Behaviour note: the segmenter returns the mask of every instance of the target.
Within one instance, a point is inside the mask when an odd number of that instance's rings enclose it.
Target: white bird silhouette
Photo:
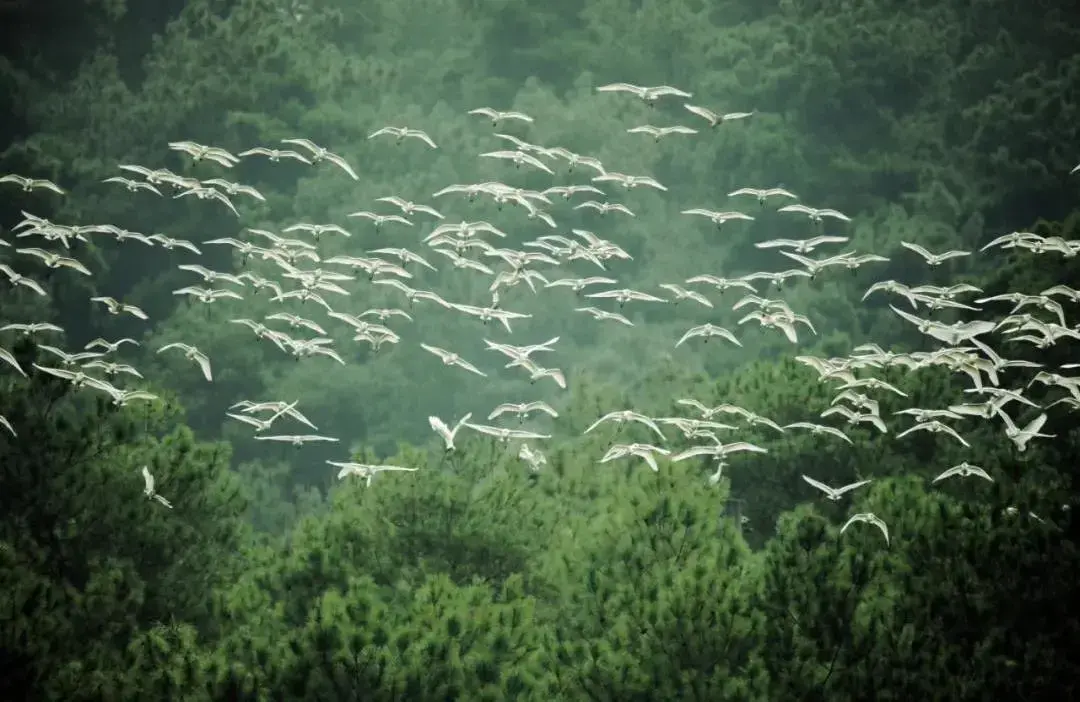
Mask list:
[[[284,158],[295,160],[305,164],[311,165],[311,161],[301,154],[293,150],[282,150],[263,147],[256,147],[239,153],[238,156],[243,157],[258,155],[267,156],[270,161],[277,162]]]
[[[318,241],[321,235],[328,233],[335,233],[347,237],[351,237],[351,233],[340,226],[335,224],[322,224],[298,223],[286,227],[283,231],[287,233],[297,231],[305,231],[311,233],[314,239]]]
[[[920,255],[928,265],[933,266],[941,265],[945,261],[954,258],[968,256],[972,252],[957,250],[951,250],[939,254],[933,253],[918,244],[901,241],[900,245]]]
[[[65,191],[50,180],[24,177],[16,174],[8,174],[0,177],[0,183],[13,183],[22,188],[24,192],[28,192],[39,189],[45,189],[61,195],[65,195]]]
[[[818,435],[821,434],[828,434],[840,438],[850,444],[855,442],[842,431],[834,427],[807,422],[795,422],[783,426],[785,429],[794,428],[799,428],[808,430],[812,434]]]
[[[624,288],[624,289],[607,290],[595,293],[589,293],[585,297],[594,298],[608,298],[617,300],[621,308],[628,301],[666,302],[666,300],[650,294]]]
[[[966,447],[970,448],[970,444],[965,440],[954,430],[950,427],[936,420],[919,422],[906,430],[896,435],[897,440],[915,431],[924,431],[932,433],[943,433],[953,437]]]
[[[800,477],[806,482],[824,493],[827,499],[834,501],[839,501],[845,493],[863,486],[872,482],[872,479],[861,480],[835,489],[804,474]]]
[[[666,441],[666,437],[652,418],[631,410],[625,410],[621,411],[614,411],[606,414],[601,417],[584,430],[583,434],[587,434],[605,422],[613,422],[621,428],[626,422],[635,422],[643,425],[647,427],[659,436],[661,440]]]
[[[365,485],[369,487],[376,474],[386,471],[398,471],[415,472],[419,468],[411,467],[402,467],[382,464],[375,465],[351,462],[340,462],[328,460],[325,462],[340,469],[337,475],[337,479],[344,479],[352,474],[365,480]]]
[[[613,211],[622,213],[633,217],[637,216],[627,207],[619,203],[601,202],[590,200],[575,206],[574,209],[595,209],[603,215]]]
[[[274,441],[292,444],[295,447],[302,447],[305,443],[316,442],[338,442],[338,438],[315,435],[279,435],[267,436],[261,435],[254,437],[258,440]]]
[[[764,189],[752,188],[740,188],[727,194],[730,197],[745,195],[754,196],[758,201],[759,205],[763,206],[766,204],[769,197],[782,197],[792,199],[797,199],[796,195],[785,189],[776,187]]]
[[[238,195],[246,195],[261,201],[265,202],[265,197],[254,187],[234,182],[219,178],[204,180],[203,185],[211,185],[222,189],[224,193],[231,196]]]
[[[173,250],[179,248],[187,250],[197,255],[202,255],[201,250],[191,242],[186,240],[177,239],[160,234],[150,234],[147,238],[153,242],[157,243],[163,248],[167,250]]]
[[[963,477],[973,476],[981,478],[990,482],[994,482],[993,478],[982,468],[978,466],[970,464],[965,461],[944,471],[932,480],[932,484],[954,476]]]
[[[125,390],[117,388],[106,382],[101,380],[91,378],[86,380],[85,385],[104,392],[110,396],[112,403],[116,406],[125,406],[134,400],[157,401],[161,399],[159,396],[144,390]]]
[[[133,180],[122,176],[114,176],[102,180],[103,183],[113,183],[121,185],[130,192],[135,192],[139,190],[145,190],[156,194],[162,196],[161,191],[151,183],[147,182]]]
[[[823,222],[824,218],[831,218],[846,222],[851,222],[850,218],[846,215],[836,210],[827,208],[820,209],[810,207],[800,204],[793,204],[779,208],[778,212],[790,212],[804,214],[815,224],[819,224]]]
[[[18,331],[24,336],[28,336],[44,332],[50,332],[63,333],[63,329],[55,324],[44,322],[34,322],[32,323],[17,323],[7,324],[0,328],[0,332],[7,331]]]
[[[532,412],[540,412],[556,418],[560,415],[549,405],[542,401],[533,401],[522,403],[504,403],[497,405],[487,418],[489,421],[494,419],[503,414],[509,413],[517,416],[519,420],[523,422]]]
[[[518,453],[518,457],[529,465],[530,468],[534,473],[539,471],[542,466],[547,464],[547,457],[541,452],[532,448],[528,443],[522,443]]]
[[[78,260],[55,253],[36,248],[23,248],[16,249],[15,253],[34,256],[42,261],[44,265],[51,269],[57,269],[63,267],[69,268],[85,275],[90,276],[92,272],[81,263]]]
[[[499,150],[480,154],[481,157],[501,159],[512,161],[517,168],[524,164],[553,175],[553,171],[545,164],[535,157],[522,151],[514,150]]]
[[[654,178],[647,176],[630,175],[616,172],[608,172],[591,179],[595,182],[615,182],[627,189],[643,186],[647,186],[659,191],[666,191],[669,189],[660,183]]]
[[[721,461],[731,454],[741,452],[767,453],[767,449],[748,442],[734,442],[725,444],[714,440],[714,444],[699,445],[691,447],[671,457],[672,462],[677,462],[699,456],[712,456],[716,460]]]
[[[817,236],[809,239],[802,240],[782,239],[776,239],[755,243],[755,247],[760,249],[779,248],[789,248],[793,249],[795,253],[803,254],[812,252],[818,245],[829,243],[843,243],[848,241],[849,237],[831,236]]]
[[[713,304],[703,295],[695,291],[686,289],[676,284],[668,283],[660,283],[659,287],[671,293],[675,296],[675,300],[673,304],[677,304],[680,301],[686,299],[694,301],[706,307],[712,308]]]
[[[481,115],[490,119],[493,127],[498,126],[500,122],[507,120],[516,120],[531,123],[535,120],[526,114],[515,111],[501,111],[488,107],[483,107],[469,110],[468,114],[473,115]]]
[[[883,534],[886,540],[887,546],[890,542],[888,528],[884,521],[871,512],[858,513],[849,518],[840,531],[841,534],[852,524],[856,522],[862,522],[870,524],[877,527]]]
[[[719,113],[704,107],[684,103],[683,107],[691,113],[703,118],[709,123],[710,127],[716,127],[721,124],[728,122],[747,118],[754,115],[755,111],[745,112],[741,112]]]
[[[694,327],[685,332],[681,338],[676,342],[675,346],[678,347],[688,340],[695,337],[702,337],[706,344],[711,337],[720,337],[740,347],[742,346],[741,342],[737,339],[733,333],[726,328],[713,325],[710,322]]]
[[[172,509],[172,505],[167,499],[160,495],[155,490],[155,479],[145,464],[141,469],[141,473],[144,481],[144,495],[149,499],[155,500],[167,508]]]
[[[681,214],[696,216],[701,216],[710,219],[719,228],[728,221],[736,220],[751,221],[755,219],[754,217],[738,211],[718,211],[701,208],[693,208],[681,211]]]
[[[464,360],[457,354],[441,348],[421,343],[420,346],[425,350],[439,357],[446,366],[458,366],[470,372],[486,378],[486,374],[481,371],[473,365]]]
[[[565,376],[562,370],[558,368],[545,368],[540,366],[526,358],[524,361],[513,361],[506,367],[517,366],[522,366],[529,374],[531,383],[546,377],[551,379],[556,385],[562,389],[566,389],[567,386]]]
[[[295,401],[291,403],[249,403],[242,411],[246,413],[270,408],[274,413],[266,419],[261,419],[245,414],[226,413],[227,416],[250,425],[254,427],[257,434],[268,430],[279,417],[287,414],[296,417],[313,429],[318,430],[305,417],[294,410],[299,401]],[[233,406],[243,406],[243,402]]]
[[[618,444],[611,447],[599,461],[601,463],[629,456],[635,456],[644,460],[654,472],[658,472],[658,465],[655,456],[657,455],[666,456],[670,455],[670,451],[666,449],[647,444],[635,444]]]
[[[211,304],[216,301],[222,299],[243,299],[240,294],[228,289],[209,289],[198,286],[189,286],[172,291],[172,295],[187,295],[205,304]]]
[[[605,277],[595,276],[594,277],[578,278],[568,278],[560,279],[546,283],[544,287],[568,287],[576,293],[579,293],[587,287],[591,285],[612,284],[618,283],[615,279]]]
[[[579,308],[575,308],[575,311],[584,312],[591,315],[596,319],[601,321],[606,320],[616,321],[627,326],[634,326],[634,323],[624,316],[618,313],[609,312],[595,307],[583,307]]]
[[[396,137],[398,143],[400,143],[406,138],[414,138],[422,141],[432,148],[437,148],[436,144],[428,134],[424,131],[407,127],[402,127],[386,126],[374,132],[368,136],[368,140],[381,135],[390,135]]]
[[[550,435],[524,430],[469,423],[463,425],[473,430],[494,437],[503,442],[509,441],[511,439],[535,440],[550,439]]]
[[[111,297],[103,296],[90,297],[90,301],[99,302],[106,306],[110,314],[117,315],[123,312],[143,320],[149,319],[145,312],[138,307],[120,302]]]
[[[167,350],[175,348],[182,350],[186,359],[190,361],[195,361],[199,366],[205,378],[208,382],[212,381],[211,367],[209,358],[197,348],[194,346],[179,342],[175,342],[165,345],[158,349],[157,353],[161,353]]]
[[[11,285],[16,286],[21,285],[30,289],[39,295],[43,296],[47,296],[47,292],[39,283],[32,279],[18,273],[5,264],[0,264],[0,272],[3,272]]]
[[[692,97],[691,93],[669,86],[639,86],[627,83],[615,83],[596,87],[597,92],[627,92],[633,94],[642,100],[651,107],[659,97],[668,96],[674,96],[687,98]]]
[[[643,125],[625,130],[629,133],[642,133],[650,135],[657,143],[663,137],[673,134],[697,134],[697,130],[680,125],[664,127],[658,127],[650,125]]]
[[[91,376],[81,370],[77,371],[73,371],[61,368],[42,366],[36,363],[31,363],[34,368],[47,374],[69,381],[76,388],[86,385],[89,381],[93,380]]]
[[[434,432],[439,434],[443,440],[447,451],[452,451],[456,448],[454,442],[456,436],[460,429],[468,423],[473,413],[467,413],[455,424],[452,430],[439,417],[433,416],[428,416],[429,424]]]
[[[1019,452],[1025,452],[1028,444],[1032,438],[1055,438],[1056,435],[1039,433],[1048,419],[1045,413],[1040,414],[1022,429],[1018,428],[1011,417],[1000,409],[996,412],[1002,419],[1006,425],[1006,435],[1014,444]]]
[[[280,140],[284,143],[297,145],[307,149],[310,153],[310,163],[317,163],[322,161],[326,161],[335,165],[341,169],[354,180],[359,180],[358,176],[354,170],[343,157],[324,148],[305,138],[289,138]]]
[[[384,197],[376,198],[376,201],[386,202],[394,205],[400,208],[404,214],[409,215],[415,212],[420,212],[431,215],[441,220],[445,217],[432,207],[411,202],[395,196]]]
[[[213,161],[229,169],[239,162],[238,158],[226,150],[221,148],[208,146],[189,141],[168,142],[169,149],[189,154],[195,162],[205,159]]]
[[[44,344],[38,344],[38,348],[55,356],[61,360],[62,365],[66,366],[70,366],[90,360],[98,358],[104,355],[103,353],[86,351],[73,353],[68,353],[58,348]]]

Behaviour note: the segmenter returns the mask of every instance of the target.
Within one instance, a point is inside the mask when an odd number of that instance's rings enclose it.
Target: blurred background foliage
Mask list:
[[[599,414],[624,407],[671,415],[676,397],[737,404],[783,423],[813,418],[831,398],[782,338],[747,330],[743,346],[670,347],[685,328],[714,318],[702,311],[633,310],[635,329],[600,327],[584,316],[550,314],[551,300],[570,308],[571,292],[507,293],[510,308],[530,313],[529,339],[556,336],[570,388],[557,397],[547,467],[533,475],[494,441],[470,437],[449,457],[428,433],[425,417],[479,412],[542,387],[495,376],[482,385],[430,365],[419,339],[477,356],[483,328],[423,309],[389,352],[348,348],[345,368],[285,358],[226,319],[266,314],[267,301],[193,307],[169,293],[186,282],[175,253],[89,243],[81,256],[96,270],[92,280],[51,279],[49,299],[2,290],[0,321],[53,320],[72,349],[97,336],[141,338],[134,363],[169,401],[152,409],[111,407],[41,376],[0,375],[0,411],[21,429],[18,441],[0,431],[0,698],[7,700],[896,700],[1077,699],[1074,500],[1078,431],[1065,413],[1051,420],[1059,439],[1017,454],[999,432],[973,420],[964,426],[971,452],[931,435],[902,439],[854,428],[854,445],[748,427],[744,438],[769,445],[769,454],[739,457],[715,486],[705,465],[665,465],[659,473],[596,463],[606,437],[579,434]],[[188,201],[121,196],[100,181],[124,162],[191,172],[165,141],[188,139],[237,151],[300,135],[335,149],[359,170],[358,183],[331,169],[241,163],[230,176],[259,188],[267,202],[242,206],[243,225],[276,230],[299,221],[346,223],[344,214],[392,193],[423,202],[445,184],[499,179],[499,167],[473,158],[493,141],[467,110],[484,104],[533,114],[528,140],[595,155],[621,172],[653,174],[673,192],[635,194],[636,218],[612,224],[576,211],[567,224],[595,228],[634,255],[617,272],[621,282],[641,290],[701,273],[742,275],[768,266],[753,241],[802,234],[801,223],[763,212],[749,225],[717,231],[687,222],[678,209],[717,206],[734,187],[785,184],[805,201],[850,213],[852,244],[892,261],[786,286],[783,296],[818,327],[798,352],[837,356],[869,340],[897,350],[921,349],[922,340],[861,294],[873,281],[973,282],[988,294],[1080,283],[1075,260],[1007,254],[974,256],[927,271],[896,249],[903,238],[937,249],[974,247],[1015,228],[1077,239],[1077,181],[1065,176],[1080,154],[1080,23],[1064,4],[1045,0],[664,0],[370,0],[170,0],[165,2],[5,0],[0,9],[0,171],[53,178],[70,192],[65,199],[5,190],[0,201],[3,232],[26,210],[62,223],[104,223],[196,241],[237,234],[238,224]],[[642,142],[624,128],[649,121],[649,108],[596,94],[595,86],[611,81],[679,85],[722,110],[758,110],[753,119],[719,128],[705,139]],[[268,450],[222,417],[241,398],[295,400],[340,447]],[[882,412],[954,403],[960,385],[934,370],[887,377],[910,397],[882,399]],[[336,485],[323,462],[344,452],[424,469],[415,475]],[[177,339],[196,344],[214,360],[214,384],[151,350]],[[441,146],[434,153],[366,141],[385,123],[425,128]],[[828,482],[876,478],[851,504],[816,503],[800,472]],[[90,313],[88,294],[121,296],[150,313],[151,326]],[[928,485],[927,478],[966,458],[998,476],[996,483]],[[151,464],[176,507],[168,513],[141,499],[137,467]],[[891,546],[873,529],[837,534],[837,525],[857,510],[886,516]],[[386,245],[384,235],[357,227],[352,239],[326,242],[327,256]],[[202,264],[221,271],[242,265],[228,250],[205,246]],[[354,313],[391,299],[370,286],[340,309]],[[444,289],[454,300],[482,300],[482,287],[457,278]],[[495,206],[477,203],[459,217],[494,220]],[[22,361],[33,361],[33,344],[4,338]],[[1051,349],[1028,357],[1061,364],[1068,354]]]

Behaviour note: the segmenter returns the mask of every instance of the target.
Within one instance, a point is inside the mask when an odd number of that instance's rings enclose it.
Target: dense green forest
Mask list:
[[[167,0],[0,1],[0,173],[49,180],[64,192],[0,181],[0,352],[0,548],[0,700],[691,700],[695,701],[1080,700],[1075,468],[1079,455],[1080,172],[1080,22],[1050,0],[581,0]],[[406,247],[437,265],[404,282],[460,304],[491,307],[491,277],[455,267],[422,241],[438,223],[489,221],[509,234],[488,243],[524,252],[540,237],[590,230],[627,256],[533,267],[548,280],[598,274],[668,300],[660,285],[797,268],[764,242],[832,234],[847,240],[804,255],[876,254],[885,259],[754,288],[807,318],[796,343],[730,309],[748,290],[695,287],[710,303],[611,302],[540,284],[499,288],[498,309],[529,315],[506,329],[401,293],[361,270],[326,300],[340,313],[399,307],[412,318],[381,321],[399,337],[376,348],[310,302],[279,301],[240,282],[241,298],[202,303],[174,291],[204,282],[181,264],[252,279],[271,275],[275,264],[213,240],[263,242],[250,229],[309,240],[318,258],[293,262],[306,270],[384,247]],[[653,177],[667,189],[592,182],[635,216],[573,208],[593,195],[550,196],[551,229],[522,204],[433,194],[450,185],[501,182],[531,191],[590,182],[591,173],[545,153],[554,146],[599,159],[608,171]],[[712,416],[723,442],[747,442],[763,450],[671,461],[699,441],[664,424],[665,444],[639,422],[584,430],[606,413],[630,409],[652,418],[693,417],[684,399],[748,410]],[[496,404],[538,400],[558,412],[500,425],[551,437],[528,442],[544,463],[522,459],[521,444],[463,428],[449,452],[427,418],[483,424]],[[180,197],[105,182],[133,164],[193,179],[221,178],[254,187],[263,199]],[[241,323],[285,310],[321,321],[340,361],[317,353],[297,359]],[[272,442],[231,416],[240,401],[293,403],[331,443]],[[301,136],[329,149],[352,166],[247,157],[227,168],[169,147],[183,139],[237,153]],[[123,382],[156,398],[119,402],[87,385],[100,371],[56,356],[125,337],[137,340],[109,355],[139,372]],[[791,189],[803,205],[838,210],[851,220],[817,223],[729,193],[743,187]],[[990,319],[983,346],[966,356],[889,307],[941,325]],[[532,360],[562,370],[566,387],[503,363],[484,343],[533,344],[560,337]],[[357,210],[403,214],[379,199],[391,195],[439,208],[445,219],[406,213],[412,227],[348,217]],[[501,132],[535,146],[550,172],[477,155],[512,147]],[[846,388],[887,424],[820,416]],[[681,88],[693,96],[643,101],[596,88],[616,82]],[[658,442],[657,471],[637,457],[600,462],[614,444]],[[911,429],[910,408],[938,410],[960,438]],[[341,479],[331,461],[416,468]],[[210,360],[212,383],[181,353],[158,350],[176,341],[196,346]],[[941,288],[915,300],[869,287],[884,280]],[[674,343],[705,322],[732,329],[740,345],[717,338]],[[458,352],[487,376],[442,365],[421,343]],[[681,103],[750,114],[712,127]],[[424,130],[438,148],[412,138],[368,137],[387,124]],[[499,123],[468,112],[483,106],[523,112],[535,120]],[[715,226],[689,209],[737,210],[754,218]],[[901,242],[965,254],[930,266]],[[834,486],[871,481],[832,502],[800,475]],[[646,124],[696,129],[656,139],[626,130]],[[288,233],[296,223],[339,225],[351,235]],[[70,228],[104,225],[158,237],[146,241]],[[138,307],[149,319],[107,312],[100,295]],[[46,266],[48,252],[74,258],[92,274]],[[848,439],[790,427],[799,421],[833,425]],[[934,479],[964,461],[987,475]],[[633,324],[597,319],[574,309],[592,304]],[[988,401],[989,419],[948,409]],[[1012,428],[1046,421],[1025,446]],[[983,247],[1018,230],[1024,245]],[[469,253],[494,273],[516,267]]]

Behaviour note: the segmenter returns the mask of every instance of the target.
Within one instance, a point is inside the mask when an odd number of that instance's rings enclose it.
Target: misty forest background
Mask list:
[[[517,108],[537,118],[520,136],[596,156],[617,171],[655,175],[671,193],[632,193],[639,217],[618,223],[581,220],[634,255],[614,273],[625,286],[644,290],[706,272],[730,276],[775,267],[753,242],[805,233],[806,222],[768,214],[721,232],[677,213],[688,206],[720,207],[735,187],[785,185],[809,203],[848,212],[853,246],[893,260],[790,285],[781,295],[818,327],[795,348],[778,334],[741,328],[744,345],[672,346],[686,328],[709,319],[704,309],[636,310],[632,329],[571,313],[571,292],[511,290],[503,304],[536,316],[516,327],[513,344],[562,335],[553,363],[568,372],[568,391],[501,372],[488,381],[443,368],[417,347],[422,340],[478,357],[485,328],[458,315],[419,308],[396,347],[338,343],[347,366],[320,357],[296,362],[227,319],[266,314],[268,303],[187,304],[170,292],[193,281],[177,263],[240,270],[229,248],[205,246],[202,258],[135,244],[85,249],[94,276],[50,277],[48,297],[0,289],[0,322],[49,320],[65,328],[62,348],[77,349],[95,336],[140,338],[127,357],[167,401],[115,408],[43,376],[0,371],[0,412],[17,424],[18,440],[0,430],[0,699],[49,700],[896,700],[1077,699],[1079,559],[1074,543],[1076,417],[1057,407],[1046,429],[1059,436],[1018,455],[995,422],[964,422],[969,451],[942,437],[850,430],[856,444],[750,428],[739,437],[768,445],[769,454],[737,457],[718,486],[707,484],[707,462],[596,465],[611,434],[580,432],[601,413],[631,407],[655,416],[676,414],[675,398],[739,404],[782,423],[814,418],[836,393],[792,355],[842,355],[870,340],[896,350],[927,350],[926,339],[888,313],[885,297],[858,301],[871,282],[974,283],[988,294],[1080,283],[1076,259],[997,250],[932,269],[897,251],[901,238],[935,249],[971,249],[1014,229],[1079,239],[1080,178],[1066,175],[1080,158],[1080,24],[1049,0],[639,0],[334,0],[0,2],[0,171],[54,179],[69,196],[0,189],[0,226],[6,239],[22,210],[66,224],[103,223],[200,242],[254,226],[276,231],[298,220],[344,224],[355,232],[335,254],[396,244],[343,215],[392,194],[426,203],[441,186],[506,178],[506,167],[474,158],[499,144],[471,107]],[[239,221],[222,208],[117,189],[101,183],[121,162],[193,171],[165,142],[188,139],[237,151],[303,135],[344,155],[361,175],[356,183],[334,168],[246,161],[224,176],[258,187],[268,201],[244,200]],[[561,413],[542,448],[550,463],[536,474],[492,441],[470,436],[448,460],[425,418],[487,413],[498,401],[548,399]],[[688,113],[658,119],[637,101],[596,94],[595,86],[612,81],[677,85],[720,110],[758,110],[753,118],[690,138],[651,143],[624,130],[644,122],[696,124]],[[269,448],[223,413],[237,400],[291,400],[339,445]],[[954,404],[964,384],[941,369],[883,375],[911,396],[881,398],[883,411]],[[422,470],[338,484],[325,460],[352,455]],[[426,129],[441,146],[437,151],[365,139],[386,123]],[[191,365],[153,352],[178,339],[208,352],[217,377],[208,385]],[[798,474],[837,484],[868,476],[876,481],[839,505],[822,501]],[[964,459],[985,467],[997,480],[929,484],[929,478]],[[90,294],[110,295],[146,309],[149,324],[92,310]],[[856,511],[874,511],[890,524],[891,547],[873,527],[836,531]],[[151,464],[173,511],[143,498],[139,465]],[[499,218],[492,206],[439,202],[450,220]],[[1071,361],[1064,345],[1014,354],[1051,365]],[[0,341],[24,356],[34,349],[15,335]]]

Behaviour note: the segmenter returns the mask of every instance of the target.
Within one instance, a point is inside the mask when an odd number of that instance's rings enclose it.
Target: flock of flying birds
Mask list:
[[[500,305],[500,291],[525,284],[535,295],[539,288],[569,288],[582,305],[573,309],[604,324],[635,325],[623,312],[626,305],[692,303],[712,311],[720,293],[733,288],[744,294],[731,306],[744,314],[733,328],[706,323],[685,330],[674,346],[715,338],[741,347],[737,326],[753,323],[798,343],[800,333],[817,334],[812,322],[782,300],[768,297],[787,281],[888,261],[888,257],[851,250],[823,255],[818,251],[848,244],[843,228],[851,219],[837,210],[804,205],[794,193],[778,187],[736,189],[726,209],[686,208],[684,216],[707,219],[717,228],[769,211],[806,219],[806,238],[759,241],[755,247],[777,251],[778,270],[728,277],[706,273],[661,285],[653,292],[622,287],[610,269],[629,256],[619,245],[592,232],[559,224],[559,209],[594,210],[607,218],[636,216],[630,204],[616,200],[639,188],[668,191],[655,177],[619,173],[592,157],[495,131],[503,147],[478,156],[507,162],[507,175],[527,170],[579,181],[535,191],[498,182],[447,184],[424,205],[393,195],[376,198],[376,209],[348,214],[399,240],[409,229],[427,231],[411,248],[390,246],[355,255],[325,255],[325,237],[350,237],[350,230],[336,223],[295,223],[277,232],[248,228],[235,236],[195,243],[158,234],[147,235],[111,225],[62,225],[24,211],[12,241],[0,240],[10,253],[0,267],[9,286],[48,295],[34,275],[61,269],[90,277],[91,271],[73,254],[72,243],[113,239],[200,256],[202,246],[227,246],[237,250],[240,272],[221,272],[191,262],[176,266],[198,279],[172,293],[206,305],[262,294],[281,309],[257,320],[239,316],[229,320],[293,357],[324,356],[344,364],[324,326],[331,322],[348,327],[353,340],[378,348],[402,341],[390,325],[411,322],[416,303],[502,325],[507,335],[531,316]],[[766,427],[777,433],[802,431],[851,444],[843,428],[864,425],[888,432],[874,393],[906,394],[871,374],[874,369],[944,367],[968,379],[967,396],[948,408],[906,408],[895,413],[913,420],[896,438],[919,432],[938,434],[966,447],[968,443],[953,423],[968,416],[997,422],[1020,453],[1032,440],[1054,436],[1043,432],[1048,414],[1022,392],[1033,383],[1058,388],[1062,395],[1050,404],[1080,409],[1080,377],[1065,374],[1080,362],[1046,370],[1041,364],[1008,358],[1000,343],[1045,347],[1080,338],[1080,325],[1068,326],[1064,307],[1080,302],[1080,291],[1059,284],[1043,291],[976,297],[981,291],[972,285],[911,285],[889,279],[872,285],[863,295],[890,294],[911,310],[889,305],[897,316],[937,343],[933,351],[898,353],[865,343],[842,358],[795,356],[839,392],[817,419],[782,425],[732,403],[711,408],[692,398],[675,399],[685,416],[651,417],[630,409],[611,411],[586,428],[641,426],[653,443],[612,443],[599,462],[636,458],[658,472],[662,460],[710,459],[716,467],[709,481],[715,484],[733,454],[768,452],[768,447],[729,438],[741,427]],[[80,350],[66,350],[37,339],[64,330],[48,322],[7,323],[0,332],[32,336],[47,360],[34,369],[107,396],[118,405],[158,399],[144,389],[122,387],[121,379],[143,378],[117,355],[137,339],[93,340]],[[516,442],[519,459],[535,472],[547,462],[540,445],[551,435],[523,428],[525,418],[559,414],[547,401],[501,403],[479,424],[468,414],[449,425],[433,415],[428,422],[451,453],[462,430]],[[239,217],[236,198],[264,199],[256,188],[219,177],[204,180],[137,165],[119,165],[120,173],[103,180],[128,191],[207,201]],[[226,173],[243,158],[330,165],[356,181],[357,173],[343,157],[305,138],[295,138],[233,154],[224,149],[183,140],[168,144],[196,164]],[[448,222],[434,205],[454,198],[485,199],[515,208],[550,231],[508,248],[506,231],[487,221]],[[226,416],[250,426],[257,439],[297,445],[338,439],[313,433],[277,434],[270,432],[284,418],[318,431],[294,402],[238,402]],[[565,390],[567,375],[534,359],[556,352],[558,337],[521,346],[484,339],[487,349],[505,357],[507,369],[521,369],[533,383],[545,379]],[[416,275],[439,270],[432,260],[484,281],[491,298],[475,305],[452,301],[416,286]],[[683,103],[696,126],[631,126],[626,132],[662,139],[683,138],[753,117],[753,112],[722,113]],[[982,246],[1074,257],[1080,250],[1080,242],[1013,231]],[[355,314],[340,310],[358,276],[397,295],[399,307],[374,307]],[[655,104],[693,96],[678,88],[617,83],[596,89]],[[357,476],[369,483],[381,471],[417,471],[411,467],[328,460],[340,477]],[[193,362],[208,382],[214,380],[211,359],[194,345],[177,342],[156,349]],[[450,370],[486,377],[479,366],[451,350],[424,343],[420,346]],[[428,133],[411,127],[386,126],[367,137],[438,147]],[[969,251],[931,251],[916,242],[900,242],[929,267],[973,254]],[[533,118],[521,112],[482,108],[469,111],[494,125],[533,123]],[[107,313],[148,319],[140,308],[104,295],[90,298]],[[994,479],[984,468],[964,462],[944,470],[932,482],[956,478]],[[0,184],[64,194],[64,190],[47,180],[4,174]],[[871,481],[862,479],[837,489],[803,474],[804,481],[834,502]],[[1026,387],[1000,387],[999,372],[1014,368],[1033,369]],[[889,540],[887,522],[868,512],[852,515],[840,532],[857,522],[872,524]],[[154,478],[146,466],[141,469],[146,496],[171,509],[171,503],[156,492]],[[945,323],[931,317],[943,308],[970,314],[972,320]],[[0,346],[0,365],[26,376],[13,354]],[[991,319],[973,314],[1006,302],[1010,313]],[[691,446],[673,447],[665,431],[677,431]],[[14,436],[17,429],[1,415],[0,425]],[[826,233],[826,220],[832,220],[841,233]],[[498,424],[506,416],[517,417],[517,426]]]

